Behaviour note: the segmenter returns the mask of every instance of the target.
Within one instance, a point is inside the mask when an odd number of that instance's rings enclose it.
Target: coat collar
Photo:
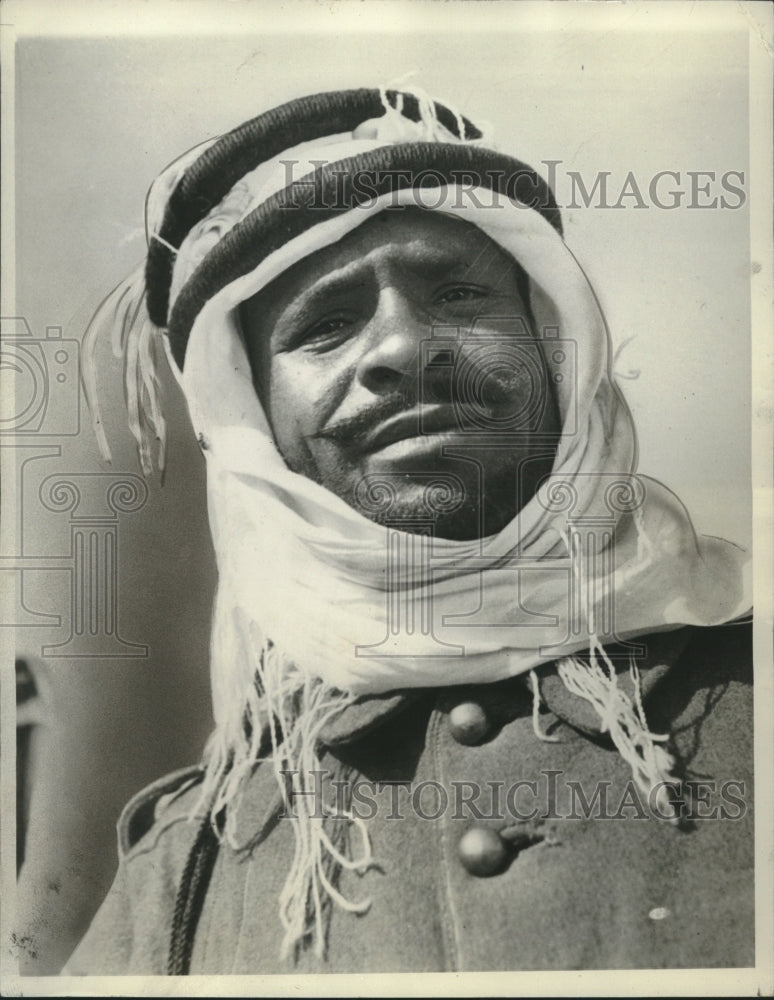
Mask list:
[[[662,680],[676,664],[694,633],[694,629],[685,627],[676,630],[640,637],[628,643],[605,647],[616,668],[618,686],[631,698],[634,694],[634,686],[629,669],[628,653],[632,646],[644,650],[644,656],[637,658],[641,695],[646,704]],[[322,743],[331,748],[355,742],[369,734],[428,693],[426,689],[411,689],[378,696],[368,696],[360,698],[337,714],[327,725],[321,735]],[[601,723],[599,717],[585,700],[567,690],[557,672],[557,660],[537,670],[541,702],[561,721],[592,737],[601,735]],[[513,716],[523,710],[526,688],[524,675],[499,683],[466,688],[472,700],[477,698],[497,706],[497,715]],[[460,687],[444,689],[444,700],[458,701],[460,691]]]

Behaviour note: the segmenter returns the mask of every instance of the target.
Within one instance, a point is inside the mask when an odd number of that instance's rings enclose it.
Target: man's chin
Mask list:
[[[521,476],[519,471],[526,460],[512,452],[486,452],[487,463],[481,462],[479,450],[464,455],[463,449],[429,448],[420,454],[411,448],[399,452],[392,445],[360,458],[357,464],[341,455],[339,460],[316,464],[314,469],[296,469],[319,483],[369,520],[401,530],[455,540],[468,540],[494,535],[504,528],[516,515],[522,503],[530,499],[539,475]],[[550,471],[550,459],[546,455],[546,461],[532,471],[543,473]]]
[[[480,503],[472,499],[460,480],[449,475],[424,473],[420,482],[409,482],[410,473],[391,474],[374,472],[364,477],[358,484],[350,502],[353,508],[373,522],[407,532],[461,540],[480,537],[483,531],[483,521]]]

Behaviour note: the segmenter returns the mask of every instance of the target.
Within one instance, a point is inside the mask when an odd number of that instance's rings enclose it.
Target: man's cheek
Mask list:
[[[285,435],[287,443],[286,452],[282,454],[291,469],[324,486],[343,498],[348,499],[353,489],[353,482],[358,479],[359,473],[347,459],[338,445],[330,440],[318,437],[313,428],[298,424],[294,424]]]

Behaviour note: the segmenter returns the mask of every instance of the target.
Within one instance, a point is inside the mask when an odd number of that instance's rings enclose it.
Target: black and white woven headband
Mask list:
[[[363,122],[386,114],[385,93],[374,88],[318,94],[292,101],[254,118],[218,139],[189,165],[168,198],[161,225],[150,241],[145,270],[147,311],[154,326],[167,329],[171,354],[182,370],[189,335],[198,314],[209,299],[235,279],[251,272],[267,257],[295,237],[335,215],[349,211],[381,195],[409,188],[428,188],[460,184],[485,188],[537,210],[561,234],[561,216],[551,189],[534,170],[517,159],[473,143],[483,135],[477,127],[438,102],[434,103],[434,115],[453,140],[448,142],[394,142],[355,156],[321,165],[311,175],[272,194],[237,223],[205,256],[180,290],[170,309],[170,292],[176,252],[192,229],[212,212],[245,174],[297,145],[357,129]],[[420,120],[420,102],[414,94],[387,90],[388,105],[413,123]]]

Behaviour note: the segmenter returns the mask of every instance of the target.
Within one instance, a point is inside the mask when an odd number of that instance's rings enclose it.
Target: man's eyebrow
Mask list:
[[[315,318],[316,310],[326,305],[338,295],[343,295],[356,284],[365,284],[369,278],[367,274],[361,272],[360,279],[351,273],[326,275],[318,279],[309,287],[302,288],[282,313],[280,320],[281,325],[301,325]]]
[[[495,255],[488,261],[489,247],[476,250],[471,249],[462,257],[458,251],[440,252],[436,249],[431,252],[423,252],[420,248],[408,250],[398,263],[399,269],[427,281],[437,281],[450,276],[461,278],[475,267],[496,267],[498,263]],[[353,286],[367,284],[371,277],[372,271],[370,266],[360,261],[354,261],[331,274],[321,276],[309,287],[302,289],[283,315],[283,321],[294,322],[302,320],[324,301],[349,291]],[[502,275],[499,268],[494,273],[501,281]]]

